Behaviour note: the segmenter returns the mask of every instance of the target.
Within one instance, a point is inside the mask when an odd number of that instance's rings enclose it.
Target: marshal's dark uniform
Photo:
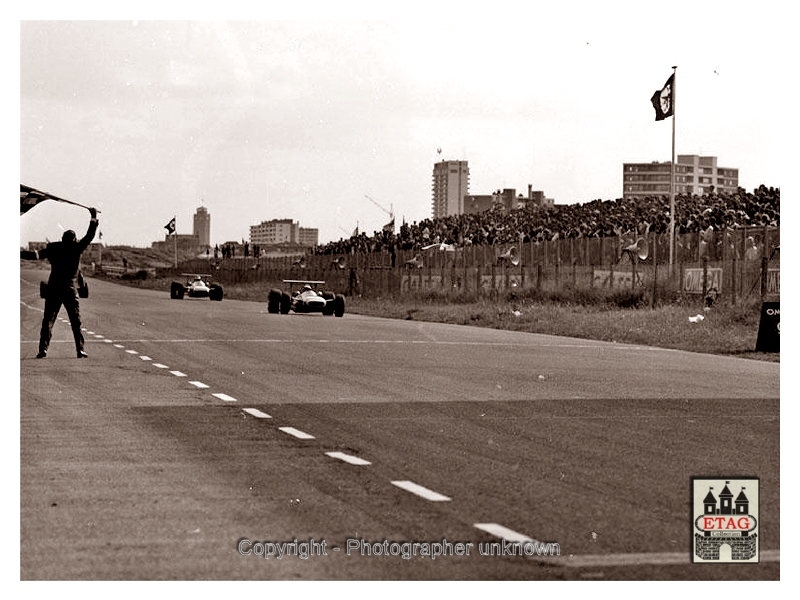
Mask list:
[[[90,212],[92,217],[86,235],[77,241],[75,232],[71,230],[65,231],[60,242],[51,242],[41,251],[21,251],[21,259],[40,260],[48,259],[51,265],[51,270],[44,295],[45,305],[40,336],[38,358],[45,358],[52,335],[52,329],[62,304],[68,313],[76,347],[77,357],[82,358],[87,356],[84,350],[84,338],[82,334],[77,285],[81,256],[94,238],[98,225],[96,210],[92,208]]]

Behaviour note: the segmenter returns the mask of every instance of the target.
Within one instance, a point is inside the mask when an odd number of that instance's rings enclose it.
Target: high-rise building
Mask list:
[[[193,225],[193,235],[197,237],[199,246],[203,249],[210,248],[210,215],[205,207],[202,206],[197,208],[194,218]]]
[[[469,170],[467,161],[442,161],[435,164],[433,169],[432,204],[432,215],[433,219],[464,213],[464,198],[469,192]]]
[[[675,194],[702,195],[712,193],[735,193],[738,189],[738,169],[718,167],[716,156],[678,155],[675,166]],[[623,198],[643,198],[647,196],[669,196],[671,162],[653,162],[649,163],[623,163]]]

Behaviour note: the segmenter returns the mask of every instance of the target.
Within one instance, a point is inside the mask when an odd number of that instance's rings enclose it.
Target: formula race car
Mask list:
[[[183,299],[186,294],[191,298],[207,298],[213,301],[221,301],[223,298],[223,290],[220,285],[209,283],[207,279],[210,275],[198,274],[182,274],[188,278],[186,284],[176,281],[172,282],[170,290],[170,298],[175,299]]]
[[[283,280],[284,283],[289,284],[289,293],[274,289],[269,290],[267,307],[269,313],[278,314],[287,314],[290,310],[296,313],[308,313],[319,312],[324,315],[342,317],[345,309],[345,300],[343,295],[330,292],[316,290],[317,286],[324,284],[324,281],[302,280]]]

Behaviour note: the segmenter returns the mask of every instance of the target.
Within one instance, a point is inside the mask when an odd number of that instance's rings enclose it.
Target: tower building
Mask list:
[[[467,161],[442,161],[435,164],[433,169],[432,204],[432,215],[433,219],[464,213],[464,198],[469,192],[469,170]]]

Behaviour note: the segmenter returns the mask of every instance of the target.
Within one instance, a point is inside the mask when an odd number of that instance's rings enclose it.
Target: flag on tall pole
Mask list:
[[[168,235],[172,235],[175,234],[176,228],[176,217],[175,216],[163,227],[168,230]],[[174,265],[176,269],[178,265],[177,248],[177,235],[173,235],[174,255]]]
[[[674,84],[675,74],[669,77],[664,86],[660,89],[655,91],[651,98],[651,102],[655,110],[655,120],[660,121],[674,115]]]
[[[669,200],[670,206],[669,247],[669,263],[670,275],[673,275],[675,230],[675,184],[675,120],[676,80],[676,66],[672,66],[673,72],[661,89],[655,91],[651,98],[651,102],[655,110],[655,120],[660,121],[672,116],[672,149],[670,171]]]

